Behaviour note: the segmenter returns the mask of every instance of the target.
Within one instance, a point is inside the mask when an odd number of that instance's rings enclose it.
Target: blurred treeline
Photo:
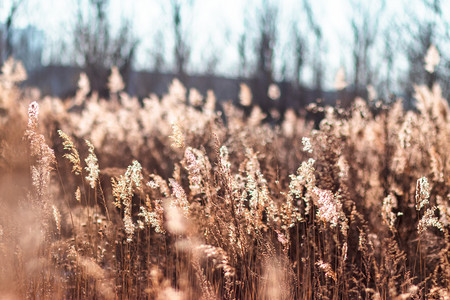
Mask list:
[[[30,76],[44,77],[48,72],[48,65],[69,65],[87,73],[93,90],[107,93],[107,80],[112,66],[117,66],[127,86],[139,76],[132,76],[136,69],[153,75],[152,80],[163,80],[157,74],[173,75],[189,86],[189,77],[203,75],[203,81],[220,75],[219,65],[230,65],[227,75],[238,81],[247,81],[257,99],[263,103],[268,100],[267,89],[272,82],[280,82],[281,96],[285,104],[292,100],[307,103],[312,98],[326,98],[325,91],[331,89],[330,76],[334,77],[339,66],[332,65],[329,59],[339,57],[345,80],[345,95],[335,92],[334,97],[354,99],[355,95],[389,101],[399,96],[408,100],[412,98],[414,85],[425,84],[431,88],[435,82],[440,84],[446,99],[450,93],[450,53],[446,50],[450,39],[447,4],[438,0],[421,0],[397,2],[393,4],[386,1],[342,1],[348,5],[347,14],[342,16],[342,28],[334,28],[340,42],[338,49],[324,32],[330,25],[328,19],[318,8],[318,4],[310,0],[300,0],[288,21],[282,11],[289,10],[292,3],[266,0],[246,2],[242,16],[243,29],[239,32],[233,32],[235,38],[229,38],[230,33],[217,33],[213,39],[226,39],[239,57],[239,62],[234,66],[222,61],[224,49],[216,49],[213,41],[204,52],[202,66],[193,66],[192,57],[197,39],[192,37],[202,32],[192,32],[192,19],[204,15],[197,1],[186,0],[157,1],[148,6],[165,7],[159,20],[149,19],[149,27],[164,21],[171,26],[155,30],[155,36],[138,36],[132,17],[123,15],[118,21],[112,14],[112,0],[77,0],[75,5],[76,11],[67,12],[73,19],[69,39],[57,46],[53,45],[48,63],[45,67],[35,61],[42,60],[42,48],[50,47],[35,30],[31,35],[25,30],[15,30],[16,19],[32,12],[26,8],[32,0],[11,0],[0,5],[4,19],[0,21],[0,64],[10,56],[24,61]],[[437,50],[439,63],[432,73],[424,67],[427,51],[432,48]],[[137,60],[137,53],[147,40],[152,40],[145,64]],[[133,90],[127,89],[130,93],[139,93],[135,83]],[[145,76],[141,76],[139,85],[145,85]],[[32,80],[33,84],[44,89],[43,84]],[[78,74],[72,79],[74,92]],[[59,76],[52,71],[52,83]],[[165,79],[161,85],[166,86],[172,79]],[[237,95],[238,84],[230,94]],[[229,31],[237,31],[230,23]]]

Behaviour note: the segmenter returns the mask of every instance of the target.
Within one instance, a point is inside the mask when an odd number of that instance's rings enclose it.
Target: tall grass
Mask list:
[[[351,109],[311,106],[311,110],[323,111],[325,116],[318,127],[289,109],[275,126],[264,122],[265,114],[254,104],[250,114],[251,92],[244,87],[240,99],[246,106],[224,102],[217,104],[212,91],[205,98],[193,89],[190,96],[177,80],[162,98],[151,95],[142,102],[122,92],[117,77],[109,82],[113,100],[99,99],[82,76],[76,98],[66,100],[44,97],[19,89],[11,72],[2,74],[0,91],[0,295],[14,299],[34,298],[47,299],[132,299],[136,298],[167,299],[450,299],[450,225],[450,110],[437,85],[431,91],[424,87],[416,87],[417,111],[404,111],[400,100],[388,106],[356,99]],[[15,64],[9,60],[8,70],[14,70]]]

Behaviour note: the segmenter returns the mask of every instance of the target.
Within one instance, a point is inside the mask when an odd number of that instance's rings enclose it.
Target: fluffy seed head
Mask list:
[[[430,188],[428,180],[426,177],[423,177],[417,180],[416,189],[416,196],[415,194],[416,202],[416,209],[419,210],[424,206],[430,202],[428,200],[429,196]]]
[[[33,130],[37,128],[37,125],[39,113],[39,106],[37,102],[35,101],[34,101],[29,105],[28,112],[28,128],[29,130]]]
[[[87,140],[85,140],[85,141],[89,148],[89,154],[87,158],[85,160],[87,166],[85,168],[88,173],[88,176],[86,176],[86,179],[89,183],[92,189],[94,189],[96,185],[97,179],[98,181],[99,171],[98,161],[94,151],[94,146]]]
[[[64,149],[69,151],[69,153],[64,154],[63,157],[67,158],[72,164],[72,172],[76,174],[76,175],[80,175],[82,170],[79,154],[73,142],[70,137],[61,130],[58,130],[58,132],[59,136],[63,139],[63,143]]]
[[[240,86],[240,92],[239,94],[240,104],[244,106],[250,106],[252,101],[252,93],[247,84],[241,83]]]
[[[279,86],[273,83],[269,85],[268,90],[268,96],[271,100],[275,100],[274,101],[279,99],[281,95],[280,88],[279,90]]]
[[[305,152],[312,153],[312,146],[309,138],[305,137],[302,138],[303,150]]]
[[[428,49],[424,60],[425,64],[425,70],[430,73],[432,73],[435,71],[435,67],[439,64],[440,58],[439,52],[438,51],[436,47],[432,44]]]
[[[111,93],[117,93],[122,90],[124,89],[125,85],[123,81],[119,71],[117,67],[115,66],[114,65],[111,69],[111,74],[108,81],[108,87]]]

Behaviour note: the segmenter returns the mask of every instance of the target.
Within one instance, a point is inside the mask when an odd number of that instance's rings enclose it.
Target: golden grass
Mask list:
[[[437,85],[433,90],[416,87],[417,111],[404,111],[400,100],[390,106],[374,106],[358,98],[350,109],[324,107],[325,116],[318,128],[289,109],[277,126],[263,123],[264,114],[256,105],[249,115],[230,103],[216,103],[211,91],[205,100],[195,91],[195,105],[186,104],[186,89],[177,81],[161,99],[154,95],[140,102],[115,88],[112,93],[119,103],[88,94],[85,82],[74,99],[30,99],[4,74],[0,84],[0,294],[5,298],[76,299],[351,299],[449,299],[450,273],[450,208],[450,110]],[[240,100],[248,104],[249,93],[243,86]],[[74,105],[81,105],[81,110],[70,109]],[[215,110],[222,105],[223,115]]]

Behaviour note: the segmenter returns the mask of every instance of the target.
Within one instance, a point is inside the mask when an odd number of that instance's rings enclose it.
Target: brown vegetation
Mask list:
[[[356,99],[351,109],[309,107],[326,113],[318,129],[289,109],[277,126],[264,123],[264,114],[256,105],[249,114],[228,103],[223,103],[223,114],[219,113],[213,93],[191,105],[181,84],[175,81],[163,98],[151,96],[142,103],[111,86],[111,99],[99,99],[83,81],[76,99],[66,102],[52,98],[37,99],[17,88],[13,77],[3,72],[0,87],[0,294],[13,299],[35,298],[46,299],[113,299],[117,298],[186,299],[449,299],[450,295],[450,208],[450,109],[439,88],[416,87],[417,111],[404,111],[400,100],[389,107]]]

